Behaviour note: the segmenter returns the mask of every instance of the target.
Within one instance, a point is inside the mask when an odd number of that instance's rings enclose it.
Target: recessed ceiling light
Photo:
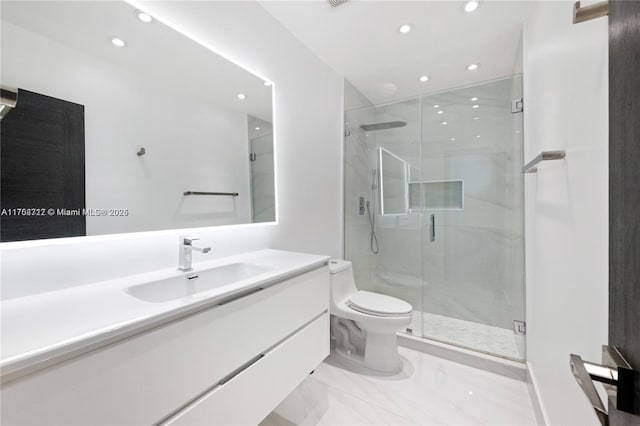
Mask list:
[[[482,136],[478,135],[477,134],[476,138],[480,138]]]
[[[464,7],[465,12],[471,12],[475,11],[478,7],[479,6],[479,2],[474,0],[467,2]]]
[[[472,108],[476,109],[480,107],[480,106],[476,104],[477,105],[473,105]]]
[[[152,16],[140,10],[136,10],[135,13],[135,14],[139,20],[145,23],[151,23],[153,20]]]
[[[438,114],[442,114],[445,112],[442,110],[440,110],[436,113]]]
[[[268,87],[272,86],[272,83],[268,81],[265,81],[263,82],[264,86]]]
[[[474,63],[472,64],[471,64],[467,66],[467,70],[472,71],[477,70],[479,67],[479,65],[475,63]]]
[[[443,120],[442,125],[447,125],[448,124],[445,120],[444,122]]]
[[[238,93],[237,96],[238,99],[243,100],[246,98],[246,95],[242,93]]]
[[[521,131],[520,130],[516,130],[515,133],[521,133]]]
[[[260,127],[255,127],[255,130],[260,130]]]
[[[412,26],[408,24],[405,24],[399,27],[399,31],[401,34],[405,34],[409,33],[412,29]]]
[[[111,40],[112,44],[118,47],[123,47],[126,45],[125,41],[117,37],[113,37]]]
[[[478,97],[473,97],[469,100],[473,101],[477,101],[478,99]]]
[[[439,108],[439,105],[433,105],[433,108]]]
[[[425,75],[421,76],[419,80],[422,82],[425,82],[429,80],[429,77]]]
[[[474,117],[474,120],[479,120],[479,117]]]
[[[454,141],[456,140],[456,138],[452,138],[449,140]]]

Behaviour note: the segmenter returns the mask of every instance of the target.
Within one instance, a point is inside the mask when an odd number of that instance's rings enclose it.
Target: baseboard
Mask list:
[[[524,363],[508,360],[461,348],[452,345],[408,335],[402,333],[398,333],[398,343],[402,346],[465,365],[526,382],[528,376],[527,371],[527,367]]]
[[[528,390],[538,426],[544,426],[549,424],[547,417],[546,412],[543,405],[538,393],[538,388],[533,367],[528,361],[527,364],[527,380]]]

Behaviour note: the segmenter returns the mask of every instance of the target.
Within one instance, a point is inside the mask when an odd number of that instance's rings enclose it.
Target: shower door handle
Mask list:
[[[430,216],[430,220],[429,231],[430,235],[429,238],[430,242],[435,242],[436,238],[435,229],[435,214],[432,213]]]

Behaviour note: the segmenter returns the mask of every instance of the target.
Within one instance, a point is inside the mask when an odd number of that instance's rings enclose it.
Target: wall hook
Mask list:
[[[146,149],[143,147],[142,146],[138,152],[137,151],[137,156],[142,156],[146,154]]]

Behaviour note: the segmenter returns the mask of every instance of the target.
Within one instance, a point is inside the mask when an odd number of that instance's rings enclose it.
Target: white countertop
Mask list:
[[[194,264],[194,271],[182,272],[172,268],[33,295],[2,301],[0,305],[1,327],[1,353],[0,370],[3,380],[11,379],[97,348],[159,325],[169,322],[216,304],[221,300],[254,288],[263,287],[324,265],[329,260],[328,256],[315,255],[273,250],[262,250],[239,255]],[[219,266],[240,262],[248,262],[269,267],[268,271],[256,276],[187,297],[157,303],[141,300],[128,293],[127,289],[134,285],[188,275]]]

